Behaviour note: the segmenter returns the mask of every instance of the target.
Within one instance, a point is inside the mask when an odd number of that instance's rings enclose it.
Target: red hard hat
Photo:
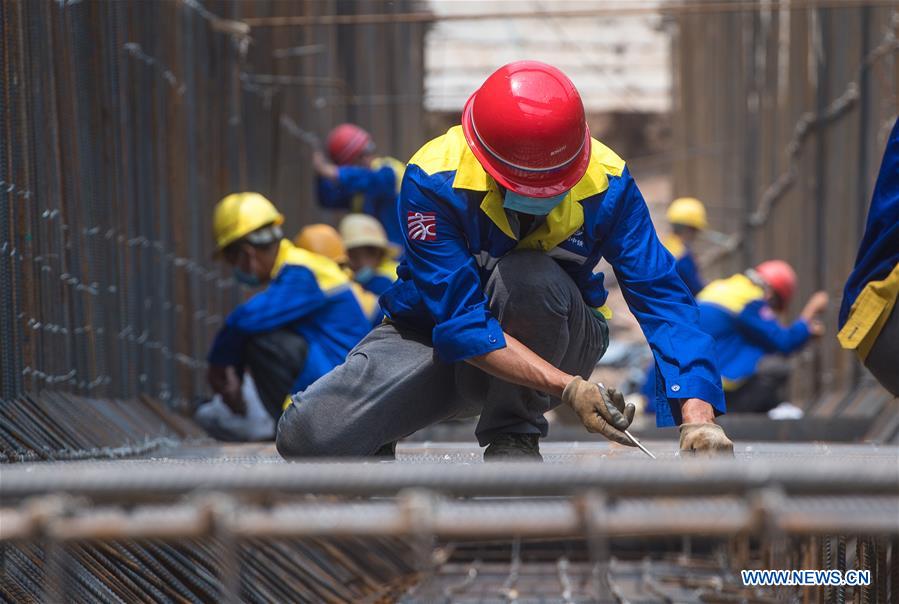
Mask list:
[[[782,301],[784,306],[788,306],[795,293],[797,285],[797,277],[795,271],[787,262],[780,260],[771,260],[760,263],[755,269],[757,273]]]
[[[463,110],[462,125],[468,145],[485,170],[503,187],[525,196],[543,198],[558,195],[572,188],[586,172],[591,152],[591,140],[581,99],[571,80],[555,67],[536,61],[517,61],[504,66],[494,72],[468,100]]]
[[[339,165],[345,165],[351,163],[364,151],[371,146],[372,142],[369,133],[354,124],[344,123],[334,128],[329,134],[327,140],[327,146],[328,152],[333,161]]]

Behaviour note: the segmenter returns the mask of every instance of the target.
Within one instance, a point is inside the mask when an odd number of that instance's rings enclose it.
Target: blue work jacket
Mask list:
[[[680,412],[677,399],[699,397],[724,413],[724,400],[711,339],[699,327],[699,312],[691,295],[676,273],[674,259],[658,241],[645,202],[622,160],[598,141],[592,141],[592,154],[586,174],[535,230],[520,239],[511,224],[516,214],[505,212],[502,192],[471,153],[459,125],[425,145],[410,161],[400,191],[399,206],[406,251],[398,270],[398,281],[380,298],[385,314],[394,322],[431,333],[437,356],[445,362],[459,361],[503,348],[506,344],[501,326],[488,308],[483,286],[499,259],[517,249],[539,250],[554,258],[575,282],[588,306],[603,310],[607,296],[602,273],[593,271],[603,256],[613,267],[628,305],[641,324],[659,367],[656,393],[659,401],[657,416],[659,425],[673,425]]]
[[[704,284],[700,276],[697,264],[690,248],[685,245],[679,236],[672,233],[663,239],[663,243],[667,250],[674,256],[676,263],[676,270],[678,274],[687,286],[693,296],[697,295],[703,289]]]
[[[366,290],[379,296],[386,292],[396,280],[398,264],[394,260],[386,259],[381,264],[368,274],[364,274],[357,273],[355,277],[357,282]]]
[[[351,166],[342,166],[338,168],[338,176],[336,182],[320,177],[318,181],[318,197],[320,205],[328,208],[343,209],[368,214],[378,219],[384,227],[389,241],[402,246],[402,232],[397,218],[396,199],[405,168],[404,164],[398,160],[388,157],[379,157],[374,160],[371,167]]]
[[[370,331],[371,325],[352,290],[350,279],[338,265],[329,259],[295,246],[286,239],[281,241],[271,280],[267,287],[233,310],[217,335],[208,356],[208,362],[214,365],[243,367],[246,342],[253,335],[288,327],[307,341],[308,353],[304,368],[294,383],[293,392],[300,391],[345,360],[347,353]]]
[[[849,333],[840,332],[840,340],[846,345],[870,349],[896,300],[895,272],[899,263],[899,120],[897,120],[889,137],[870,205],[866,227],[857,256],[855,266],[846,283],[839,318],[839,327],[843,329],[851,315],[856,316]],[[892,279],[892,285],[871,283]],[[864,296],[864,290],[871,290]]]
[[[721,373],[724,389],[730,391],[739,388],[747,379],[755,374],[759,362],[764,355],[774,353],[788,355],[800,349],[808,342],[810,335],[807,323],[801,319],[786,327],[779,323],[773,311],[766,301],[764,290],[743,274],[736,274],[729,278],[713,281],[696,296],[699,304],[702,328],[714,339],[718,363]]]

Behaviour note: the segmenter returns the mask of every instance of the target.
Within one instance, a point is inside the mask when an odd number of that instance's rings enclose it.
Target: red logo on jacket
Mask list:
[[[425,241],[435,241],[437,238],[437,226],[436,213],[432,212],[413,212],[409,211],[407,215],[407,227],[410,240]]]

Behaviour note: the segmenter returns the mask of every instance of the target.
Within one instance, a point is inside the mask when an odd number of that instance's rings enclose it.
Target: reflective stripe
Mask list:
[[[587,257],[565,249],[560,247],[555,247],[546,252],[549,256],[557,259],[575,262],[579,264],[583,264],[587,261]]]

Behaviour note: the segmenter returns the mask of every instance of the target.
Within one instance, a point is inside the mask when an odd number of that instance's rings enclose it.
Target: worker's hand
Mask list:
[[[635,446],[623,432],[629,427],[634,418],[635,408],[633,404],[626,404],[623,395],[614,389],[602,389],[596,384],[584,380],[580,377],[575,377],[565,388],[562,395],[562,401],[572,407],[588,431],[594,433],[600,433],[608,439],[627,446]]]
[[[314,151],[312,157],[313,167],[316,172],[321,176],[332,180],[336,180],[338,176],[338,168],[320,151]]]
[[[824,291],[818,291],[811,295],[804,308],[801,314],[802,317],[808,321],[810,321],[826,310],[829,302],[829,295]]]
[[[719,425],[712,423],[685,423],[680,426],[680,450],[682,454],[688,454],[692,456],[710,457],[719,456],[733,456],[733,442],[728,438],[723,430]]]
[[[824,323],[816,319],[811,320],[807,320],[807,324],[809,332],[813,337],[820,337],[825,334],[826,330]]]
[[[226,366],[210,365],[207,371],[207,380],[211,388],[222,397],[223,401],[232,411],[238,415],[245,415],[246,411],[246,404],[242,394],[242,385],[241,380],[234,367]]]

